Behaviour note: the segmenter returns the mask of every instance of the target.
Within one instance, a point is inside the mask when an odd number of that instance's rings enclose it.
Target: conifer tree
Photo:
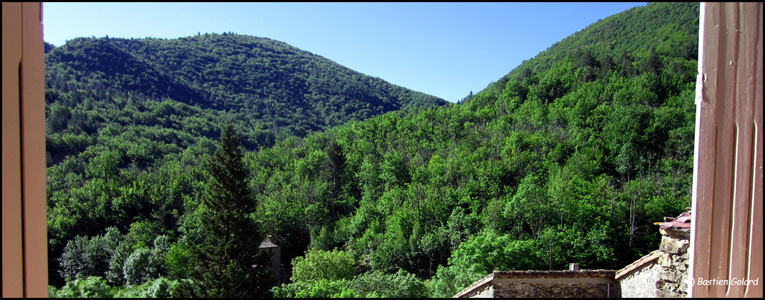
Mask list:
[[[210,176],[206,192],[199,209],[203,209],[200,225],[201,241],[192,247],[192,257],[195,266],[190,275],[189,281],[184,281],[177,290],[181,297],[214,297],[219,298],[242,297],[259,297],[270,296],[269,290],[273,284],[269,273],[265,268],[268,257],[258,254],[258,248],[263,238],[257,224],[249,215],[255,210],[256,200],[248,188],[249,171],[244,164],[243,159],[242,147],[234,133],[231,123],[228,121],[221,135],[221,144],[211,159],[206,162],[206,168]]]

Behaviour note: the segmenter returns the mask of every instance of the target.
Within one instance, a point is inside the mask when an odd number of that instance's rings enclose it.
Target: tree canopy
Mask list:
[[[661,237],[653,223],[678,214],[690,205],[695,111],[694,102],[699,3],[650,3],[601,20],[557,43],[458,104],[440,106],[410,91],[415,102],[392,104],[406,95],[386,91],[380,82],[329,66],[333,64],[276,41],[237,35],[202,35],[174,40],[77,39],[46,53],[46,139],[48,154],[48,222],[51,268],[69,278],[67,282],[53,278],[51,295],[98,294],[149,295],[148,289],[162,295],[188,291],[187,284],[208,282],[215,293],[225,292],[212,284],[252,272],[252,245],[267,233],[281,244],[281,264],[293,268],[293,282],[254,292],[282,297],[448,297],[494,269],[564,269],[571,261],[591,269],[619,269],[657,248]],[[198,273],[212,267],[228,277],[211,278]],[[264,83],[264,87],[238,71],[246,66]],[[233,243],[227,235],[248,237]],[[303,70],[309,66],[332,72]],[[290,63],[289,57],[303,59],[301,63]],[[89,276],[106,276],[106,282]]]
[[[221,144],[212,158],[206,161],[206,169],[210,177],[200,208],[201,212],[198,240],[188,241],[191,245],[191,259],[194,269],[187,280],[182,281],[176,290],[181,297],[247,298],[268,296],[272,280],[269,272],[265,269],[269,258],[265,253],[258,251],[263,235],[252,215],[257,204],[248,185],[250,171],[244,164],[241,146],[235,135],[231,124],[227,123],[221,134]]]

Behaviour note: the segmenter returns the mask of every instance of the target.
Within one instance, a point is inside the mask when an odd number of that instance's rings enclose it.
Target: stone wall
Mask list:
[[[622,297],[627,298],[651,298],[656,297],[657,288],[656,283],[660,281],[660,276],[664,269],[664,267],[657,265],[656,260],[666,253],[660,250],[656,250],[627,266],[616,274],[616,278],[620,283]]]
[[[689,255],[687,251],[689,247],[690,243],[688,236],[683,234],[675,234],[663,232],[660,250],[664,252],[658,259],[657,262],[662,269],[659,275],[659,280],[656,284],[656,297],[667,298],[685,298],[688,294],[688,271]]]
[[[494,298],[580,298],[585,297],[616,298],[621,297],[620,286],[614,278],[615,271],[609,270],[584,270],[580,271],[513,271],[503,272],[495,271],[493,280]]]
[[[688,268],[689,256],[687,251],[689,247],[689,236],[686,232],[661,229],[662,239],[659,250],[654,251],[629,265],[617,272],[616,277],[620,284],[622,297],[675,298],[686,298],[689,286]]]
[[[493,283],[494,273],[492,273],[477,281],[461,291],[452,298],[493,298],[494,294]]]
[[[484,289],[480,291],[478,291],[474,294],[469,297],[471,298],[492,298],[494,297],[494,293],[493,286],[489,285]]]

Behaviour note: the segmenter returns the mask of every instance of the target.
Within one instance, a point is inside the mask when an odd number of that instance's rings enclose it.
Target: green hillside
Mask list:
[[[208,34],[169,40],[148,38],[144,39],[78,38],[47,52],[45,56],[47,99],[50,108],[64,111],[58,105],[66,107],[70,112],[60,112],[78,118],[77,104],[88,103],[110,112],[93,118],[84,117],[87,127],[80,124],[65,124],[65,119],[48,127],[50,133],[70,132],[77,135],[82,128],[89,136],[98,131],[97,123],[118,123],[122,125],[153,126],[185,130],[188,124],[179,124],[189,117],[202,117],[197,111],[201,111],[210,120],[220,121],[218,114],[224,113],[227,118],[232,118],[243,136],[245,147],[253,151],[261,146],[269,147],[276,141],[292,135],[304,137],[308,132],[319,131],[352,120],[361,120],[387,112],[413,106],[445,105],[444,100],[390,84],[381,79],[358,73],[322,57],[271,39],[225,33]],[[113,110],[124,110],[126,105],[135,110],[134,114],[151,113],[157,109],[156,104],[164,101],[181,111],[196,111],[192,115],[181,112],[160,112],[135,121],[118,122],[111,114]],[[197,134],[210,138],[218,138],[214,130],[202,130]],[[159,124],[153,120],[176,115],[178,120]],[[81,113],[93,112],[89,107]],[[116,101],[120,106],[107,105]]]
[[[448,297],[494,270],[563,269],[574,261],[589,269],[619,269],[658,247],[661,235],[652,223],[678,214],[690,205],[695,108],[694,101],[697,36],[699,3],[654,3],[609,17],[575,34],[521,65],[501,80],[455,106],[422,110],[416,113],[395,112],[309,136],[304,142],[289,141],[250,155],[265,226],[288,245],[305,245],[309,249],[343,249],[358,259],[360,268],[394,273],[399,268],[430,281],[430,295]],[[291,296],[326,287],[323,296],[340,295],[348,282],[319,286],[301,282],[282,288],[281,295]],[[337,163],[322,163],[328,157],[340,157]]]
[[[356,72],[322,57],[270,39],[225,33],[202,35],[171,40],[150,39],[77,38],[60,47],[45,44],[46,148],[47,152],[50,255],[52,268],[56,268],[66,242],[78,235],[91,236],[102,232],[108,226],[115,226],[125,233],[133,223],[156,213],[161,208],[163,230],[176,233],[178,219],[184,214],[183,199],[189,198],[200,190],[167,191],[164,186],[174,180],[163,177],[171,166],[184,170],[199,166],[203,154],[211,154],[221,133],[220,124],[230,119],[244,147],[250,151],[273,146],[275,142],[294,135],[299,137],[353,120],[360,120],[395,110],[449,104],[444,100],[387,83],[382,80]],[[174,195],[145,194],[144,188]],[[125,194],[129,187],[137,189],[139,195]],[[157,201],[168,201],[159,207]],[[54,276],[50,282],[60,282]]]
[[[291,135],[269,147],[245,153],[244,161],[251,171],[250,185],[258,206],[252,216],[262,230],[282,246],[282,264],[293,264],[293,282],[271,289],[276,297],[414,297],[427,296],[448,297],[494,270],[563,269],[573,261],[588,269],[619,269],[658,247],[661,235],[652,223],[680,213],[690,205],[695,108],[694,100],[699,3],[653,3],[606,18],[565,39],[526,62],[484,90],[455,105],[397,111],[307,134],[304,138]],[[177,281],[190,275],[187,252],[200,240],[200,200],[209,175],[196,162],[212,153],[216,136],[195,140],[175,132],[157,132],[156,138],[179,141],[150,151],[168,151],[149,172],[134,172],[136,150],[121,152],[119,144],[103,147],[103,152],[87,149],[76,159],[69,157],[49,172],[49,237],[61,247],[69,241],[68,250],[61,253],[63,273],[100,276],[129,292],[164,280]],[[125,256],[139,253],[166,253],[141,280],[146,285],[126,284]],[[78,264],[88,268],[63,267],[85,261],[83,254],[92,252],[109,259],[110,265]],[[70,143],[88,145],[88,136],[69,135]],[[162,109],[205,109],[175,102]],[[108,124],[99,136],[119,136],[123,131],[110,131]],[[236,132],[244,141],[251,131],[240,127]],[[50,195],[51,185],[71,193]],[[60,173],[68,168],[81,172]]]
[[[698,27],[698,3],[678,3],[674,5],[688,6],[684,9],[676,9],[676,7],[652,4],[645,7],[636,7],[599,21],[556,43],[533,58],[524,62],[501,79],[491,84],[487,89],[494,90],[503,88],[505,83],[510,79],[522,81],[549,68],[554,62],[569,57],[574,59],[578,66],[587,66],[583,74],[589,78],[605,76],[611,70],[617,71],[620,75],[633,75],[639,70],[634,61],[647,58],[652,50],[665,56],[695,60],[698,55],[698,30],[692,30]],[[686,9],[695,5],[696,10]]]

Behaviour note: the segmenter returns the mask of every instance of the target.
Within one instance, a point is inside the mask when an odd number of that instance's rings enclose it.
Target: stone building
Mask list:
[[[281,251],[280,246],[276,244],[272,236],[268,235],[262,242],[259,246],[259,252],[264,251],[271,255],[270,262],[268,266],[267,265],[267,270],[271,271],[274,279],[278,284],[289,282],[288,281],[291,275],[291,269],[282,265],[281,262]]]
[[[656,250],[641,258],[622,269],[617,272],[615,278],[620,284],[623,297],[640,298],[651,298],[656,297],[656,290],[655,286],[659,279],[662,272],[663,268],[657,264],[657,259],[665,253],[659,250]]]
[[[576,270],[528,271],[496,271],[457,293],[453,298],[580,298],[584,297],[593,298],[617,298],[621,296],[619,283],[614,279],[616,270],[580,270]]]
[[[620,282],[623,297],[638,297],[685,298],[688,294],[688,288],[691,283],[688,274],[689,255],[688,250],[690,243],[690,213],[684,213],[676,218],[666,217],[664,222],[657,222],[656,225],[660,225],[660,231],[662,235],[662,239],[659,250],[656,250],[618,271],[615,278]]]
[[[281,255],[280,246],[276,244],[272,236],[267,234],[266,240],[265,238],[259,246],[259,252],[264,251],[272,256],[269,264],[268,269],[278,269],[280,265]]]
[[[624,297],[635,298],[686,298],[691,284],[688,274],[691,215],[686,212],[676,218],[666,217],[664,222],[657,222],[662,239],[659,249],[652,252],[618,271],[610,270],[579,270],[577,264],[572,264],[570,270],[564,271],[496,271],[481,279],[456,294],[453,298],[560,298],[579,297],[618,298]]]

